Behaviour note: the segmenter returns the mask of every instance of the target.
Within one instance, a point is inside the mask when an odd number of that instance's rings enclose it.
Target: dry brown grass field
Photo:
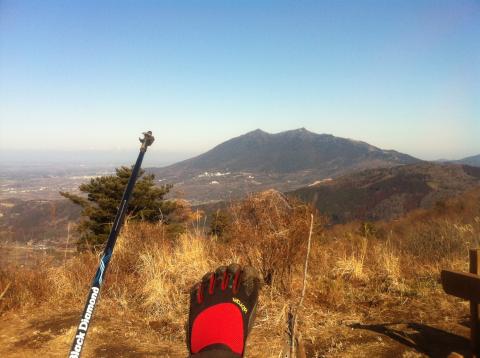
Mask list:
[[[325,219],[315,213],[305,299],[298,311],[298,334],[308,357],[445,357],[452,351],[468,354],[468,304],[443,293],[439,280],[441,268],[468,269],[468,249],[479,245],[480,237],[480,188],[443,203],[428,211],[416,211],[395,222],[352,223],[330,227]],[[299,304],[303,281],[303,274],[312,208],[272,192],[267,192],[232,204],[229,210],[231,221],[222,237],[210,236],[194,219],[189,223],[185,233],[173,238],[161,224],[126,224],[117,244],[84,352],[86,357],[186,357],[184,325],[187,317],[189,288],[205,273],[230,262],[253,265],[261,272],[266,282],[261,292],[258,316],[247,346],[246,357],[280,357],[287,341],[288,313]],[[98,254],[86,252],[67,260],[64,265],[56,266],[46,261],[31,269],[2,268],[0,272],[0,321],[0,357],[66,356],[91,279],[98,263]]]

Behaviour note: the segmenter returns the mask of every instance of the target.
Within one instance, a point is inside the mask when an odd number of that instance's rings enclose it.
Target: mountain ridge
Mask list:
[[[471,156],[458,160],[453,162],[460,164],[463,164],[473,166],[480,167],[480,154]]]
[[[369,220],[393,219],[403,216],[406,212],[418,208],[431,208],[447,198],[458,195],[469,189],[480,186],[480,168],[461,164],[441,164],[429,162],[420,163],[394,167],[369,169],[341,176],[333,180],[325,181],[289,192],[288,195],[295,196],[304,201],[314,204],[319,211],[330,216],[334,223],[356,220]]]

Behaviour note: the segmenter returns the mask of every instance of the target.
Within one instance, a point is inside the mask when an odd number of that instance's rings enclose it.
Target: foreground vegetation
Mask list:
[[[467,312],[467,306],[444,294],[439,283],[439,273],[442,268],[467,269],[468,248],[478,246],[480,239],[480,188],[455,199],[439,203],[431,210],[416,211],[397,221],[372,223],[353,223],[329,227],[327,219],[315,214],[305,298],[299,311],[297,331],[308,357],[331,356],[361,356],[365,355],[412,356],[465,349],[464,330],[453,327]],[[278,357],[288,340],[289,313],[297,308],[303,284],[303,274],[312,208],[270,191],[231,205],[228,212],[228,225],[223,226],[221,236],[211,235],[200,224],[200,216],[191,214],[185,233],[174,235],[162,224],[127,222],[119,239],[103,290],[98,315],[93,325],[101,330],[106,315],[115,316],[119,323],[131,324],[131,336],[117,337],[118,342],[135,342],[135,334],[143,333],[142,344],[132,348],[137,353],[145,351],[145,340],[155,345],[166,344],[173,348],[161,356],[185,356],[184,328],[188,307],[188,290],[201,276],[221,264],[236,262],[255,266],[262,274],[266,283],[261,294],[258,317],[247,350],[248,357]],[[14,321],[17,314],[42,314],[46,317],[68,312],[74,317],[59,334],[61,338],[44,339],[36,346],[22,345],[20,337],[5,353],[32,356],[46,345],[50,355],[63,355],[74,330],[93,273],[98,263],[98,253],[86,251],[78,254],[57,268],[45,261],[34,270],[2,268],[0,272],[0,311],[4,321]],[[390,326],[402,323],[426,335],[431,328],[439,332],[434,341],[395,330]],[[137,356],[124,350],[114,355],[96,350],[91,356]],[[403,339],[402,348],[388,351],[388,345]],[[91,337],[90,345],[100,344]]]

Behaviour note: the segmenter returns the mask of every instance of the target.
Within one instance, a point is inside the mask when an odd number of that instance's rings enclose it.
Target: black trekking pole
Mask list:
[[[144,137],[140,139],[141,144],[140,152],[130,177],[122,198],[119,209],[117,213],[111,230],[98,268],[92,282],[83,313],[80,320],[69,354],[69,358],[76,358],[80,357],[91,319],[92,319],[95,307],[104,276],[111,258],[118,235],[123,223],[129,200],[131,196],[147,147],[153,143],[154,139],[151,131],[143,133]]]

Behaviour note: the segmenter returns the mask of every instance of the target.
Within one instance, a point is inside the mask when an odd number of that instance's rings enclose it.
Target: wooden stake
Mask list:
[[[300,301],[291,318],[290,339],[290,352],[289,357],[292,358],[296,357],[303,358],[304,356],[304,351],[303,346],[297,353],[296,344],[303,344],[300,339],[297,343],[296,327],[298,318],[299,311],[302,307],[306,291],[307,281],[308,267],[309,259],[311,244],[311,240],[313,229],[314,216],[312,213],[311,216],[309,235],[307,245],[307,250],[304,267],[303,283]]]

